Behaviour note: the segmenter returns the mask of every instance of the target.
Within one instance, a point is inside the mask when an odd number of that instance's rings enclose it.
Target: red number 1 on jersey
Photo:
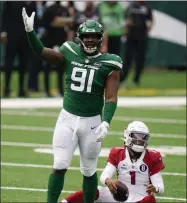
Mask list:
[[[129,172],[131,176],[131,184],[134,185],[135,185],[135,171],[131,171]]]

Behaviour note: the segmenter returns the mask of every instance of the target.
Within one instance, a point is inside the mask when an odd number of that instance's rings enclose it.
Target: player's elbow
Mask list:
[[[156,188],[157,193],[156,191],[156,193],[160,195],[164,193],[164,186],[163,182],[155,186]]]
[[[163,194],[164,192],[164,184],[163,184],[161,185],[160,185],[159,189],[158,194]]]
[[[164,184],[162,176],[160,172],[157,173],[151,176],[151,181],[153,185],[156,189],[156,193],[159,194],[163,194],[164,192]]]

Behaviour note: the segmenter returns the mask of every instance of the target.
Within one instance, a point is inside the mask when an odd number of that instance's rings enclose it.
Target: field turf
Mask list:
[[[51,153],[51,146],[53,130],[55,125],[56,119],[60,109],[2,109],[1,112],[1,202],[45,202],[48,177],[52,167],[53,157]],[[103,148],[110,148],[116,146],[123,146],[123,131],[129,122],[137,118],[143,121],[145,120],[150,129],[151,137],[149,146],[155,148],[160,147],[160,150],[163,155],[163,160],[165,164],[165,168],[163,171],[163,177],[165,185],[165,191],[163,195],[157,197],[157,202],[186,202],[186,156],[185,152],[186,146],[186,116],[185,107],[173,108],[162,107],[156,108],[118,108],[110,127],[110,133],[104,141]],[[65,181],[64,191],[59,199],[61,199],[73,191],[81,189],[82,177],[79,170],[79,155],[74,156],[71,164],[72,168],[68,171]],[[100,175],[102,169],[106,163],[106,157],[100,157],[98,165],[98,175]],[[41,153],[42,148],[47,153]],[[117,118],[121,115],[120,119]]]

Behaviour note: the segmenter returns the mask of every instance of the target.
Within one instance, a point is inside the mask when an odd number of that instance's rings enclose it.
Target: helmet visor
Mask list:
[[[133,144],[141,146],[145,146],[149,138],[149,134],[145,134],[136,132],[133,133],[133,131],[130,135],[131,139],[132,137],[132,142],[131,140],[132,144]]]

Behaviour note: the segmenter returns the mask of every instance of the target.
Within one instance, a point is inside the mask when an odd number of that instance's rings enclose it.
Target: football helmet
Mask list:
[[[130,123],[127,128],[124,132],[124,140],[126,145],[134,151],[137,152],[142,152],[147,148],[149,139],[150,137],[149,130],[148,128],[143,122],[139,121],[134,121]]]
[[[100,47],[102,46],[103,36],[104,33],[103,28],[101,24],[94,20],[87,20],[79,26],[76,35],[77,35],[76,40],[87,54],[94,54],[94,53],[99,51]],[[89,39],[88,37],[89,35]]]

